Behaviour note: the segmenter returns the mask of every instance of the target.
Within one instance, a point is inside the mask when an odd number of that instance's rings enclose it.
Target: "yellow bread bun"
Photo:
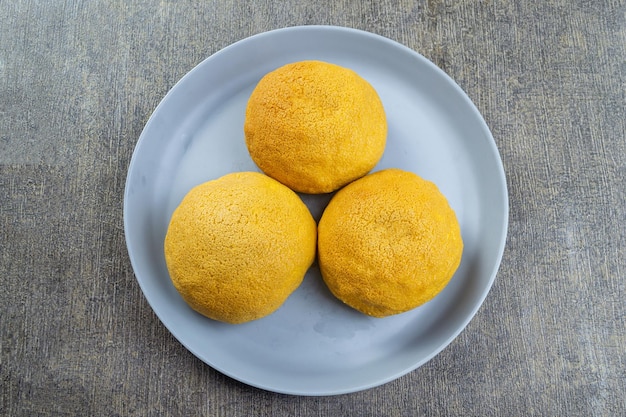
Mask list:
[[[292,292],[300,285],[307,270],[314,260],[316,248],[316,224],[306,206],[292,190],[268,176],[253,171],[229,174],[197,186],[188,193],[173,213],[166,235],[164,249],[167,266],[172,282],[184,300],[196,311],[212,319],[229,323],[243,323],[269,315],[280,307]]]
[[[379,95],[369,83],[352,70],[336,65],[319,61],[302,61],[285,65],[265,75],[256,86],[248,101],[244,126],[245,139],[251,157],[262,171],[298,192],[315,194],[331,192],[369,172],[381,158],[385,148],[387,132],[386,116]]]
[[[321,273],[328,287],[335,296],[358,311],[374,317],[383,317],[408,311],[434,298],[447,284],[460,264],[463,248],[459,224],[455,214],[445,198],[434,184],[412,173],[396,169],[389,169],[368,175],[348,185],[336,193],[326,208],[318,225],[318,254]]]

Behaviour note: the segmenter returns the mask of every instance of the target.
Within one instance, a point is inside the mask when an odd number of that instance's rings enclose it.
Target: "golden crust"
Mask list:
[[[168,229],[164,246],[165,258],[172,282],[182,297],[193,309],[210,318],[229,323],[242,323],[266,316],[277,310],[299,285],[315,257],[316,243],[316,224],[306,206],[293,191],[276,181],[260,173],[243,172],[230,174],[195,187],[188,193],[173,214]]]
[[[248,101],[244,126],[245,140],[252,158],[262,171],[296,191],[308,193],[325,193],[333,191],[369,172],[381,158],[385,148],[387,132],[386,116],[380,98],[372,86],[352,70],[321,61],[302,61],[283,66],[265,75],[257,85]]]
[[[332,199],[323,214],[318,226],[318,253],[321,272],[325,282],[334,295],[348,305],[368,315],[382,317],[400,313],[410,310],[434,298],[447,284],[460,264],[463,246],[459,225],[455,214],[444,197],[433,183],[425,180],[414,174],[397,169],[389,169],[365,176],[340,190]]]

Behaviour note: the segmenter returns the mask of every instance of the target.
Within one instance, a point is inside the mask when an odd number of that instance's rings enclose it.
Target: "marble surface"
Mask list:
[[[378,416],[499,415],[556,415],[609,416],[626,414],[626,282],[626,13],[625,1],[554,0],[545,2],[487,1],[266,1],[76,1],[42,2],[23,0],[0,4],[0,414],[14,416],[98,415],[117,416],[204,415],[374,415]],[[235,41],[270,29],[307,24],[326,24],[362,29],[396,40],[432,60],[466,91],[490,126],[503,161],[510,194],[509,235],[500,271],[489,297],[464,332],[428,364],[388,384],[362,392],[328,397],[301,397],[271,393],[236,382],[204,364],[176,341],[153,313],[135,279],[125,246],[122,205],[127,169],[137,140],[153,109],[178,80],[202,60]]]

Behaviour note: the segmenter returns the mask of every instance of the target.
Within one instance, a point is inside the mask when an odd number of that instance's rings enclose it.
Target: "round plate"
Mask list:
[[[491,133],[470,99],[447,75],[424,57],[393,41],[371,33],[339,27],[309,26],[275,30],[242,40],[209,57],[180,80],[156,108],[138,142],[129,167],[124,200],[124,224],[129,255],[140,287],[160,320],[185,347],[210,366],[244,383],[271,391],[303,395],[328,395],[352,392],[383,384],[418,368],[448,345],[466,326],[484,300],[494,280],[504,248],[508,219],[508,199],[503,167]],[[163,252],[163,242],[171,213],[192,186],[234,171],[259,171],[249,156],[244,140],[243,127],[247,99],[262,75],[290,62],[313,59],[331,62],[355,70],[376,88],[387,112],[389,130],[386,150],[375,170],[394,167],[412,171],[436,183],[458,215],[465,246],[461,265],[448,286],[435,299],[410,312],[381,319],[365,316],[335,300],[325,286],[315,264],[309,271],[303,282],[278,311],[267,317],[241,325],[229,325],[207,319],[191,310],[174,289],[167,272]],[[301,195],[317,219],[330,196]]]

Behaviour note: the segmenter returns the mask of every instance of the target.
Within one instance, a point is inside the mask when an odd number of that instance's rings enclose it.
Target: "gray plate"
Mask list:
[[[383,384],[414,370],[442,350],[463,330],[483,302],[495,278],[504,248],[508,218],[508,197],[502,164],[491,133],[474,105],[454,81],[424,57],[395,42],[370,33],[338,27],[309,26],[282,29],[257,35],[236,43],[211,56],[183,77],[156,108],[139,139],[129,168],[124,200],[124,223],[129,255],[139,284],[152,308],[169,331],[190,351],[213,368],[247,384],[276,392],[305,395],[326,395],[352,392]],[[301,285],[277,312],[265,318],[242,325],[228,325],[209,320],[192,311],[179,296],[169,280],[163,254],[163,241],[171,213],[192,186],[233,171],[258,170],[247,153],[243,135],[245,106],[252,89],[264,74],[286,63],[309,59],[323,60],[350,68],[369,81],[380,94],[388,117],[389,133],[386,152],[375,170],[394,167],[412,171],[436,183],[458,215],[465,246],[462,263],[448,286],[432,301],[412,311],[383,319],[371,318],[354,311],[332,297],[314,265]],[[301,196],[318,219],[329,196]]]

